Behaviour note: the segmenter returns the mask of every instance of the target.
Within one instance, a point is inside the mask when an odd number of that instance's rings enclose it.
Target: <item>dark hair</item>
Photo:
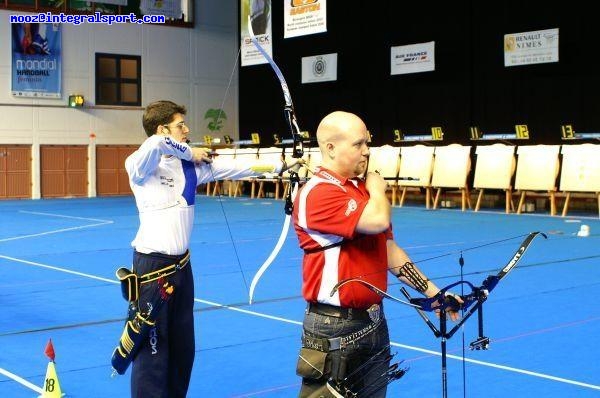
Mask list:
[[[168,124],[173,120],[173,116],[177,113],[184,115],[186,114],[186,110],[185,106],[177,104],[171,101],[161,100],[163,101],[156,101],[146,106],[142,121],[144,130],[149,137],[155,134],[158,126]]]

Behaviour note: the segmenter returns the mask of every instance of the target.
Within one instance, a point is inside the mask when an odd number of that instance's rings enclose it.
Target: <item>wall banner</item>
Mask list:
[[[11,87],[12,95],[22,97],[61,98],[61,65],[62,61],[61,36],[61,25],[49,23],[11,23],[12,37],[12,83]]]
[[[533,64],[559,62],[559,28],[553,29],[518,33],[508,34],[504,35],[504,63],[505,67]]]
[[[140,12],[144,15],[162,15],[168,18],[178,19],[182,18],[182,9],[180,0],[141,0],[140,5]],[[107,1],[102,0],[103,4]],[[120,1],[118,0],[112,0],[115,1]]]
[[[240,46],[241,50],[241,66],[246,66],[269,63],[256,48],[249,37],[248,23],[249,15],[253,32],[258,42],[263,48],[269,56],[273,57],[272,51],[271,18],[271,0],[240,0],[240,28],[241,42]]]
[[[325,32],[327,31],[327,9],[326,0],[288,0],[284,2],[284,38],[288,38]]]
[[[330,54],[326,54],[302,58],[302,83],[314,83],[337,80],[337,53],[332,53]]]
[[[435,70],[435,42],[431,42],[400,46],[391,47],[391,75],[415,73]]]

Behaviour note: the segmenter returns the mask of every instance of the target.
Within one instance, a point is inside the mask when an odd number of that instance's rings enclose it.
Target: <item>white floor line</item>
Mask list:
[[[466,358],[466,362],[527,375],[550,380],[592,389],[596,390],[600,390],[600,385],[595,385],[545,374],[507,366]],[[208,305],[250,315],[282,322],[298,325],[303,324],[301,322],[286,318],[266,314],[198,298],[194,298],[195,301]],[[29,265],[38,266],[44,268],[76,275],[101,281],[117,284],[119,280],[105,278],[85,273],[70,270],[63,268],[2,255],[0,255],[1,258]],[[37,392],[41,392],[39,388],[18,376],[0,368],[1,373],[21,384]],[[393,346],[434,355],[441,356],[440,352],[403,344],[392,342],[390,344]],[[454,355],[448,354],[446,358],[462,361],[462,357]]]
[[[302,325],[302,322],[266,314],[237,307],[231,306],[226,305],[210,301],[197,298],[195,298],[194,301],[209,305],[216,307],[227,309],[233,311],[255,316],[269,319],[297,325]]]
[[[40,394],[43,394],[43,390],[39,387],[22,378],[21,377],[10,372],[2,368],[0,368],[0,374],[4,375],[9,378],[14,380],[19,383]]]
[[[53,217],[57,217],[73,219],[87,221],[93,221],[97,223],[80,226],[47,231],[38,233],[32,234],[23,235],[0,239],[0,242],[12,241],[22,239],[30,238],[59,233],[88,228],[110,224],[115,222],[111,220],[106,220],[90,218],[78,217],[59,214],[25,211],[19,211],[20,213],[24,213],[37,215],[41,215]]]
[[[115,283],[116,285],[120,281],[111,279],[100,277],[93,275],[63,268],[26,260],[16,258],[8,256],[0,255],[0,258],[17,262],[24,264],[30,265],[62,272],[75,275],[97,280],[106,282]]]
[[[75,216],[60,214],[55,213],[39,212],[20,210],[19,213],[24,213],[28,214],[41,215],[55,217],[72,219],[88,221],[92,221],[104,223],[113,223],[113,221],[109,220],[92,218]]]

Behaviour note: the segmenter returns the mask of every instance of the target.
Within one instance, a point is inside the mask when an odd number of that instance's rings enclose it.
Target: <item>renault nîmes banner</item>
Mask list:
[[[507,34],[504,37],[504,49],[505,67],[533,64],[559,62],[559,28],[553,29]]]

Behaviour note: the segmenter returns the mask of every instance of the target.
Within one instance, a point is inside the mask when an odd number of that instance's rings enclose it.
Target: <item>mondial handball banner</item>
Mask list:
[[[12,95],[22,97],[61,98],[61,25],[57,23],[30,23],[25,22],[11,24],[12,36]]]

